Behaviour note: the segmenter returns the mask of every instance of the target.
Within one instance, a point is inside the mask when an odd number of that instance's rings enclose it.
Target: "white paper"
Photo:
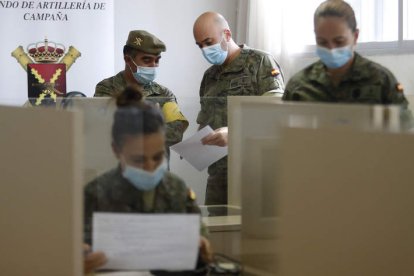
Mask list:
[[[206,168],[215,162],[224,157],[228,154],[228,146],[223,147],[212,145],[203,145],[200,140],[209,134],[214,132],[213,131],[210,126],[206,126],[195,134],[189,138],[185,140],[170,147],[170,148],[176,152],[185,159],[193,166],[200,171]]]
[[[109,260],[103,268],[125,270],[193,270],[196,265],[200,235],[200,216],[197,214],[136,214],[102,213],[97,212],[93,216],[93,251],[103,251]]]

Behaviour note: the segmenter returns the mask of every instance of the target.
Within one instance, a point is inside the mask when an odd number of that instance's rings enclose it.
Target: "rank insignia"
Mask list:
[[[272,68],[271,75],[275,77],[276,76],[280,74],[280,71],[278,69],[274,68],[273,70]]]
[[[141,46],[141,42],[144,40],[140,39],[142,38],[136,37],[136,39],[134,43],[135,44],[138,46]]]
[[[195,193],[192,189],[188,189],[188,197],[193,201],[197,200],[196,199],[196,195]]]
[[[403,85],[399,83],[396,85],[397,92],[398,92],[402,93],[404,90]]]

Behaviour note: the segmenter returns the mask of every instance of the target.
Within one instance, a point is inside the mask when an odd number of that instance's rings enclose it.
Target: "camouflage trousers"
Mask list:
[[[227,203],[228,188],[227,179],[227,170],[225,173],[221,173],[214,175],[209,175],[207,182],[205,201],[205,205],[226,205]]]

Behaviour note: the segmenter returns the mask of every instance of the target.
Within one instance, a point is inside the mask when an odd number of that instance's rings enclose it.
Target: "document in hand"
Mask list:
[[[109,260],[103,268],[121,270],[190,270],[195,269],[198,253],[200,234],[200,216],[197,214],[132,214],[110,213],[94,213],[93,220],[93,251],[103,251]]]
[[[198,170],[201,171],[220,159],[226,156],[228,152],[228,147],[222,147],[211,145],[204,145],[201,143],[201,139],[213,132],[210,126],[206,126],[195,134],[189,138],[185,140],[170,147],[170,148],[176,152],[185,159],[193,166]]]

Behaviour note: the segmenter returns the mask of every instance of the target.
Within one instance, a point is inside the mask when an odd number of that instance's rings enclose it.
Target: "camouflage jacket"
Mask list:
[[[137,189],[122,176],[121,169],[118,165],[118,167],[107,172],[87,184],[84,189],[84,239],[86,243],[91,244],[92,226],[92,220],[93,212],[108,212],[131,213],[200,213],[200,209],[196,203],[194,193],[186,187],[185,182],[170,172],[166,173],[161,183],[153,191],[142,191]],[[206,234],[206,230],[203,225],[201,230],[202,234]]]
[[[200,98],[201,110],[198,115],[197,122],[201,128],[209,124],[214,129],[227,126],[227,96],[248,96],[269,95],[273,96],[278,94],[282,94],[284,89],[284,83],[282,74],[278,64],[273,57],[269,54],[243,45],[240,54],[229,64],[224,66],[220,65],[212,65],[204,74],[200,88]],[[223,158],[209,167],[209,174],[212,175],[219,171],[226,173],[227,165],[227,158]]]
[[[282,100],[321,102],[359,103],[374,104],[397,104],[401,105],[401,120],[403,128],[411,127],[412,123],[412,117],[411,113],[408,109],[408,102],[404,95],[402,86],[388,69],[355,53],[354,62],[351,68],[338,85],[334,86],[329,77],[323,63],[319,61],[312,64],[292,77],[287,84]]]
[[[184,133],[188,126],[188,121],[180,111],[175,95],[167,88],[153,81],[152,83],[143,87],[144,91],[144,96],[147,97],[147,100],[159,104],[162,110],[166,124],[166,144],[167,148],[181,141]],[[115,75],[115,76],[105,79],[97,84],[96,87],[94,97],[110,97],[122,91],[127,86],[127,82],[124,78],[124,70]]]

